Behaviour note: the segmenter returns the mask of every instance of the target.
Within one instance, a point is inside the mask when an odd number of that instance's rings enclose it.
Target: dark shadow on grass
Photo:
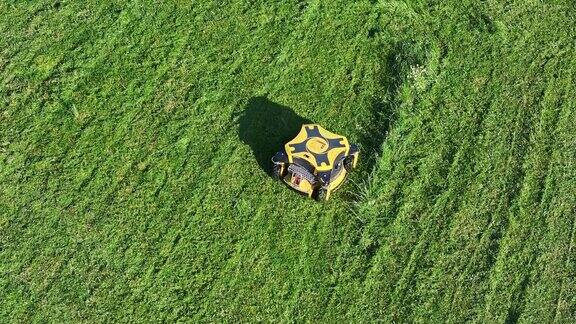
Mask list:
[[[385,67],[381,73],[378,83],[382,90],[373,102],[371,115],[368,123],[363,127],[364,131],[359,135],[359,142],[361,146],[361,161],[359,178],[367,179],[372,173],[380,155],[391,128],[397,120],[398,110],[402,103],[399,95],[403,87],[409,85],[411,68],[418,66],[426,66],[428,49],[427,44],[422,44],[411,41],[398,42],[392,49],[381,54],[380,58]],[[358,278],[365,280],[374,259],[386,239],[381,233],[386,233],[386,228],[395,218],[402,203],[399,199],[400,192],[395,189],[391,202],[387,207],[387,215],[373,216],[379,214],[378,206],[367,207],[364,213],[372,216],[356,218],[357,236],[351,242],[353,246],[357,246],[365,261],[366,268],[359,272]],[[370,238],[369,244],[361,243],[363,237]],[[358,203],[362,204],[364,197],[356,197]],[[360,185],[367,186],[367,182]],[[360,212],[357,208],[354,212]]]
[[[273,102],[262,96],[251,98],[246,107],[241,113],[239,119],[239,127],[238,131],[240,139],[245,143],[251,147],[253,154],[261,169],[271,176],[271,157],[278,151],[283,148],[284,144],[296,136],[303,124],[312,123],[311,121],[298,115],[290,108]]]
[[[387,137],[394,119],[397,102],[395,97],[402,82],[401,72],[396,61],[396,51],[382,58],[386,63],[386,74],[382,76],[379,81],[381,87],[386,89],[383,96],[373,102],[369,122],[365,127],[359,138],[361,149],[362,164],[361,167],[362,172],[367,173],[372,172],[374,166],[382,152],[382,146]]]
[[[394,122],[399,105],[399,101],[397,97],[401,87],[407,81],[407,77],[411,67],[425,64],[427,48],[414,42],[407,41],[397,43],[391,51],[381,56],[381,60],[385,62],[386,69],[378,81],[380,86],[385,89],[380,97],[372,103],[372,115],[369,123],[359,138],[361,149],[362,164],[361,167],[364,172],[370,173],[382,152],[382,147]]]

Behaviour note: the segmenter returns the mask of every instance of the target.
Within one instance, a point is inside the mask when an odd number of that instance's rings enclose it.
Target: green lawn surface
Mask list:
[[[274,322],[385,322],[576,323],[576,3],[571,0],[478,1],[464,0],[346,1],[342,0],[228,1],[27,1],[5,0],[0,1],[0,318],[4,322],[99,322],[113,321]],[[307,122],[315,122],[361,146],[360,167],[325,204],[305,198],[269,176],[269,158]]]

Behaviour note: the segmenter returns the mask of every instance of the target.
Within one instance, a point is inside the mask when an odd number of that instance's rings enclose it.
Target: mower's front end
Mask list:
[[[311,197],[313,197],[317,188],[318,184],[316,177],[311,170],[307,169],[305,166],[289,162],[286,153],[283,151],[279,151],[272,159],[273,165],[273,169],[272,171],[274,178],[284,181],[287,184],[294,189],[303,193]]]

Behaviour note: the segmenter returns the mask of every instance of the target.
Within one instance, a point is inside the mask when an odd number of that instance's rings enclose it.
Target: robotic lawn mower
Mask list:
[[[296,137],[285,145],[284,149],[276,153],[272,158],[273,166],[273,175],[278,179],[282,180],[294,189],[318,200],[327,200],[332,192],[343,183],[348,173],[357,166],[359,151],[357,146],[349,143],[346,137],[329,132],[317,124],[304,124]]]

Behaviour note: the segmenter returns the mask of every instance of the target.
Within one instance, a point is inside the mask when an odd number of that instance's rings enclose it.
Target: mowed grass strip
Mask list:
[[[365,240],[367,250],[377,247],[367,281],[363,310],[368,317],[396,321],[411,318],[460,321],[481,318],[491,321],[516,321],[520,319],[569,321],[574,315],[571,298],[560,297],[561,282],[571,283],[570,247],[573,212],[565,211],[566,204],[548,204],[540,192],[549,186],[545,178],[558,178],[548,162],[554,145],[563,145],[563,151],[574,152],[573,144],[558,137],[554,115],[573,110],[570,95],[574,90],[572,83],[574,68],[569,58],[574,49],[564,28],[573,24],[559,7],[535,5],[513,21],[522,20],[522,33],[498,31],[483,34],[472,28],[468,37],[465,28],[448,31],[453,49],[445,58],[444,69],[431,89],[421,98],[412,88],[408,93],[419,100],[411,110],[401,108],[399,120],[384,148],[384,164],[374,175],[363,215],[373,215],[366,223]],[[559,262],[567,262],[560,267],[556,262],[556,282],[538,282],[540,272],[532,267],[540,254],[549,255],[538,247],[547,230],[543,219],[552,210],[562,210],[564,244],[555,248]],[[486,6],[484,15],[492,17],[496,26],[510,19],[497,7]],[[557,291],[536,302],[526,300],[526,290]],[[572,181],[566,178],[561,183],[555,182],[554,187],[574,191]],[[551,12],[557,13],[554,18],[536,19]],[[536,126],[543,113],[547,119],[544,125]],[[563,162],[573,166],[574,158],[569,158]],[[572,200],[568,198],[568,207],[573,209]],[[414,111],[409,118],[401,114]],[[406,148],[400,145],[412,141]],[[541,315],[533,315],[536,308]],[[525,39],[532,39],[536,46]]]
[[[321,1],[190,3],[36,1],[28,3],[6,2],[0,4],[0,257],[1,314],[5,318],[66,321],[124,319],[266,320],[503,321],[574,321],[576,309],[574,278],[575,147],[574,142],[574,7],[569,1],[499,3],[404,1],[373,2]],[[304,199],[266,175],[263,153],[275,149],[264,140],[279,141],[277,128],[290,129],[266,112],[317,122],[363,145],[361,168],[331,201],[321,204]]]

